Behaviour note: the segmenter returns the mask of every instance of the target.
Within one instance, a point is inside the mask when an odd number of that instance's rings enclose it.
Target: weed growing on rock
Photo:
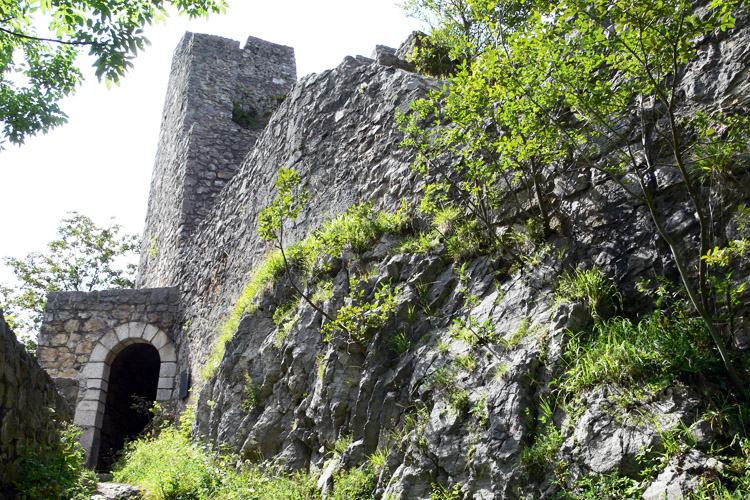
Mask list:
[[[559,388],[568,394],[578,394],[584,389],[607,383],[622,385],[646,382],[659,385],[670,384],[676,379],[716,373],[719,367],[712,353],[711,344],[704,327],[699,319],[680,315],[671,317],[656,311],[639,322],[624,318],[616,318],[596,324],[592,333],[575,334],[571,335],[565,356],[570,366],[560,379]]]
[[[293,314],[298,309],[300,301],[300,297],[298,296],[279,306],[274,312],[273,319],[277,327],[274,339],[275,346],[280,346],[284,341],[291,330],[299,320],[299,314]]]
[[[325,324],[322,329],[326,335],[325,340],[330,341],[336,332],[346,332],[348,341],[363,349],[369,343],[372,333],[386,323],[392,316],[395,310],[396,302],[399,292],[394,290],[390,284],[381,284],[379,289],[374,292],[374,297],[372,301],[367,301],[364,286],[358,277],[352,277],[350,281],[351,297],[352,303],[339,309],[335,320]]]
[[[591,308],[592,313],[600,317],[613,309],[621,299],[612,280],[598,267],[594,267],[588,270],[577,269],[572,273],[565,272],[560,278],[555,297],[556,303],[565,302],[581,302]]]
[[[342,471],[334,477],[334,488],[331,496],[332,500],[369,500],[373,498],[373,494],[376,486],[376,477],[374,472],[368,465],[351,469],[346,471]]]
[[[242,409],[247,413],[249,413],[260,405],[260,393],[249,373],[245,373],[245,377],[244,396],[242,402]]]
[[[405,332],[399,332],[392,338],[390,344],[393,350],[396,354],[400,356],[408,351],[411,347],[411,342],[406,336]]]
[[[449,489],[445,487],[438,483],[433,483],[432,485],[433,491],[431,495],[430,500],[460,500],[462,497],[461,484],[455,484],[453,487]]]

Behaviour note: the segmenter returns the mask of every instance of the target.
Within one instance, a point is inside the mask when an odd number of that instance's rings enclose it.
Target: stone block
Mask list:
[[[168,345],[159,350],[160,359],[162,363],[167,362],[177,362],[177,357],[174,349],[172,345]]]
[[[174,377],[162,377],[160,376],[158,383],[158,389],[172,389],[174,384]]]
[[[142,338],[144,331],[146,327],[146,324],[141,322],[134,322],[129,324],[129,337],[134,338]]]
[[[101,338],[100,342],[108,351],[112,351],[119,342],[119,339],[114,331],[110,331]]]
[[[172,391],[171,389],[158,389],[157,392],[156,400],[159,401],[168,401],[171,399]]]
[[[77,416],[79,413],[83,414],[91,412],[95,413],[99,412],[103,412],[104,406],[102,402],[98,400],[83,400],[78,402],[76,409]]]
[[[100,343],[97,343],[93,348],[90,355],[89,359],[94,362],[99,361],[105,361],[110,351],[109,349]]]
[[[64,333],[60,334],[58,334],[53,336],[51,339],[50,344],[53,346],[61,346],[66,344],[68,340],[68,335]]]
[[[89,390],[107,391],[108,387],[108,381],[101,379],[88,379],[87,382],[87,386]]]
[[[158,334],[160,330],[155,326],[150,324],[148,324],[145,328],[142,337],[145,341],[150,342],[152,341],[154,337]]]
[[[151,344],[159,350],[161,351],[164,347],[170,343],[168,337],[161,331],[159,331],[156,336],[152,339]]]
[[[160,378],[163,377],[174,377],[177,372],[177,366],[176,362],[168,362],[162,361],[160,368],[160,372],[159,374]]]
[[[129,324],[122,324],[114,329],[119,343],[131,337],[130,332],[130,328]]]
[[[80,321],[76,319],[71,319],[69,320],[68,320],[63,323],[63,327],[64,331],[68,333],[72,333],[77,332],[80,328]]]
[[[81,402],[87,401],[91,401],[101,403],[106,403],[106,391],[99,388],[91,387],[90,384],[84,394]]]
[[[108,363],[102,362],[92,362],[85,364],[81,372],[82,376],[88,379],[108,379],[110,371],[110,367]]]
[[[81,427],[100,427],[101,425],[103,414],[97,411],[93,410],[77,410],[75,414],[74,421],[75,424]]]
[[[83,326],[83,332],[90,332],[106,328],[105,323],[99,319],[93,318],[85,322]]]

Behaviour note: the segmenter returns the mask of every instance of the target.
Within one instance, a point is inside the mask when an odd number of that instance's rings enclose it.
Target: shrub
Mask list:
[[[48,446],[41,446],[27,447],[23,450],[19,465],[19,475],[16,483],[18,500],[87,500],[96,489],[96,477],[93,471],[86,469],[85,464],[84,452],[78,442],[79,430],[71,425],[64,423],[59,431],[59,439],[51,442]]]

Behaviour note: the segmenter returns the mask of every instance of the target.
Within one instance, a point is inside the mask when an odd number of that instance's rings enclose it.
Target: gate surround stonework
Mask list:
[[[74,422],[82,431],[80,441],[87,453],[89,465],[94,467],[99,448],[99,440],[102,424],[109,381],[110,367],[116,356],[127,346],[137,343],[147,343],[157,349],[160,359],[160,365],[156,399],[157,402],[166,402],[171,399],[177,367],[176,351],[172,342],[164,332],[153,325],[140,322],[132,322],[120,325],[97,341],[86,364],[81,371],[81,387],[85,387],[76,404]]]
[[[109,384],[110,366],[120,352],[129,345],[140,343],[150,344],[158,351],[160,362],[156,401],[164,402],[173,400],[178,363],[177,349],[171,335],[179,313],[179,295],[176,288],[158,288],[160,289],[115,290],[88,292],[57,292],[49,294],[45,314],[45,319],[38,341],[37,358],[40,364],[51,376],[66,399],[75,409],[74,423],[83,431],[81,442],[86,451],[88,466],[95,467],[98,456],[99,439]]]

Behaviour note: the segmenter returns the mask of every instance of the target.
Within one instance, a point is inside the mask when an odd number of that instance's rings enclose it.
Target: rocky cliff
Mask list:
[[[529,248],[524,265],[513,265],[501,258],[473,254],[458,262],[447,257],[443,243],[423,253],[406,252],[402,243],[410,234],[384,234],[363,251],[348,250],[318,266],[317,274],[333,283],[324,307],[331,312],[352,301],[351,277],[357,276],[368,301],[387,283],[396,290],[394,311],[362,349],[323,335],[323,317],[303,301],[292,311],[297,318],[281,337],[273,312],[293,297],[285,278],[265,290],[252,314],[245,314],[228,344],[217,374],[203,383],[198,402],[195,435],[251,459],[275,459],[291,469],[321,469],[320,487],[328,488],[339,470],[358,466],[377,456],[382,457],[376,489],[378,498],[502,498],[551,498],[561,486],[594,477],[641,479],[656,455],[664,462],[650,473],[644,498],[677,498],[703,475],[717,474],[726,464],[709,456],[713,445],[733,433],[706,416],[716,407],[709,396],[720,388],[700,375],[629,388],[630,382],[591,384],[570,399],[558,398],[561,375],[576,361],[576,333],[592,330],[592,305],[557,294],[560,277],[577,268],[599,267],[617,289],[620,314],[645,317],[655,304],[636,290],[643,279],[677,278],[672,256],[656,232],[647,210],[604,175],[573,169],[550,176],[558,223],[555,234]],[[187,335],[178,341],[189,345],[194,369],[200,366],[215,342],[215,333],[269,246],[257,237],[258,211],[273,199],[275,174],[280,167],[296,167],[312,197],[300,220],[288,227],[289,241],[298,241],[357,202],[372,202],[377,210],[396,210],[403,200],[414,203],[421,198],[421,182],[409,168],[414,154],[403,148],[393,114],[441,83],[400,69],[382,53],[378,60],[348,58],[334,70],[306,77],[295,85],[194,236],[196,244],[181,268]],[[747,31],[741,20],[737,29],[713,34],[700,41],[699,57],[684,76],[682,98],[697,110],[742,105],[749,99],[746,69],[750,54]],[[660,187],[658,201],[671,215],[668,227],[692,245],[696,222],[684,205],[675,171],[666,164],[655,172]],[[718,242],[735,238],[731,209],[748,198],[742,189],[719,201],[714,212]],[[673,446],[677,435],[689,436],[690,446]],[[415,218],[411,232],[425,228],[425,222]],[[744,346],[743,328],[737,328],[736,344]],[[465,329],[489,328],[473,338]],[[738,268],[735,278],[742,282],[747,270]],[[737,185],[748,180],[745,168]]]

